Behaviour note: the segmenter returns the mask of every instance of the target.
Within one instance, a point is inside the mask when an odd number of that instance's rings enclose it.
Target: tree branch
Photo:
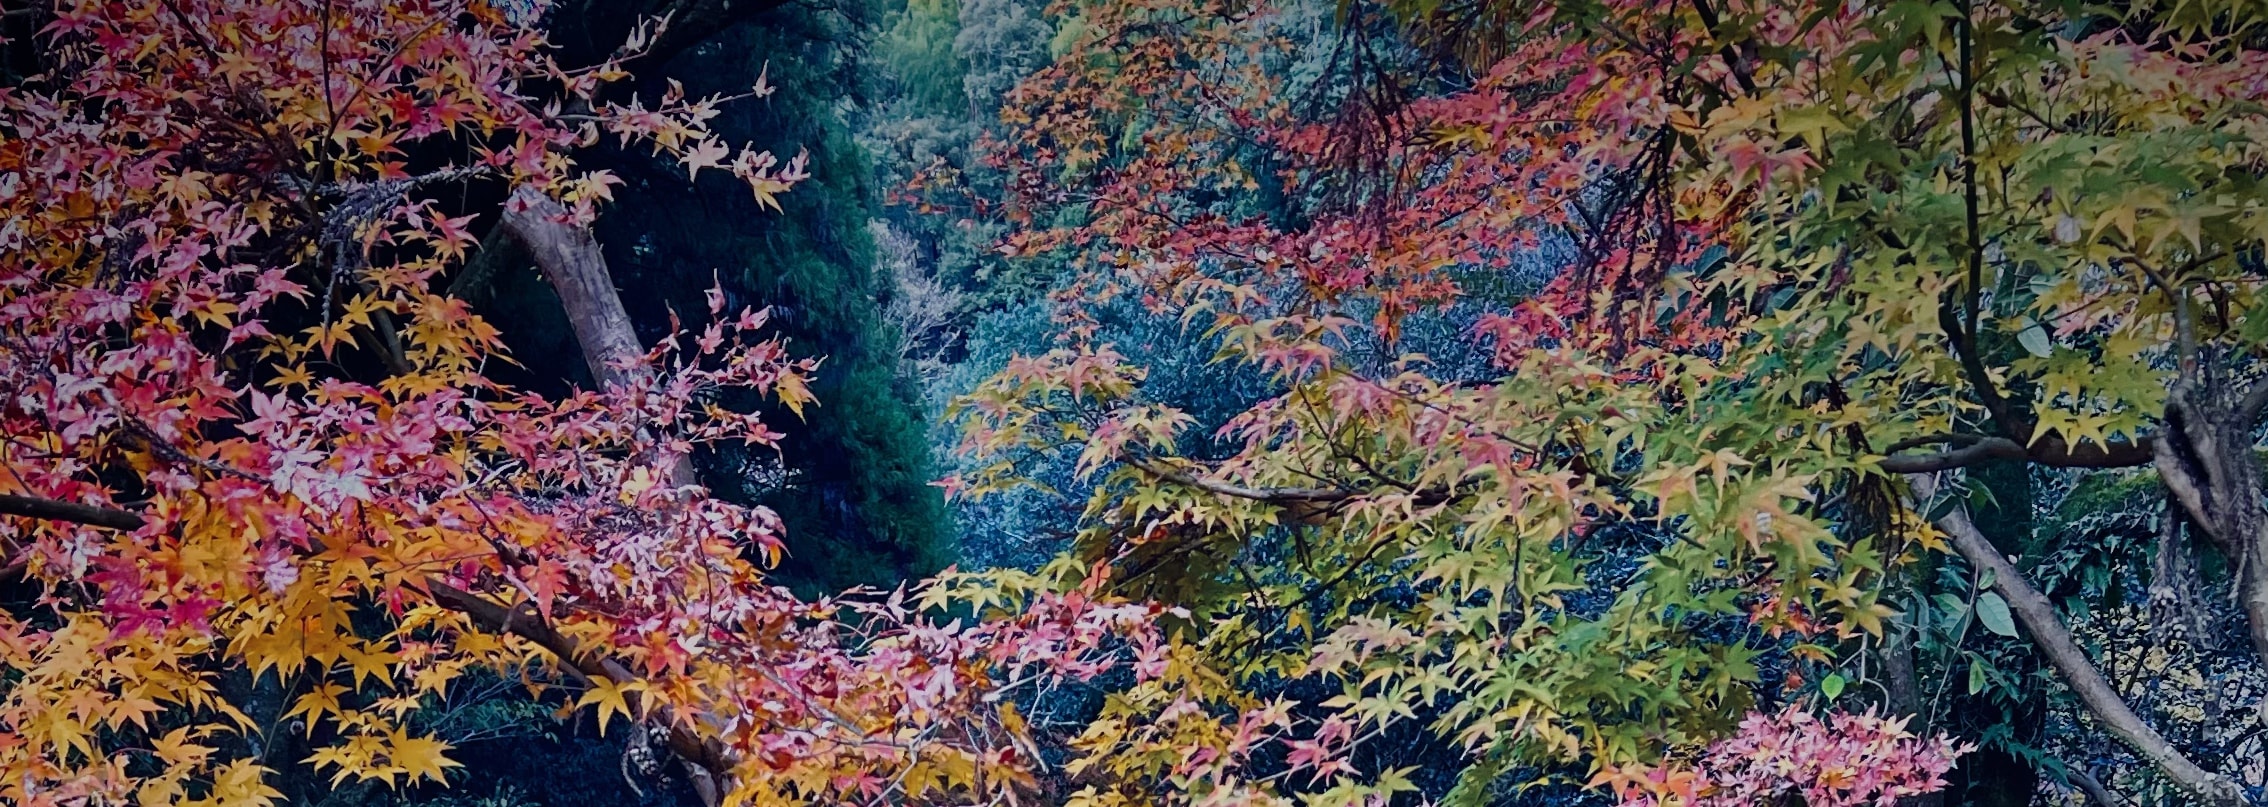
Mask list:
[[[2237,422],[2248,426],[2258,423],[2264,411],[2268,409],[2268,376],[2255,381],[2253,385],[2241,399],[2237,413]]]
[[[653,378],[632,322],[615,287],[602,250],[588,226],[574,224],[566,207],[531,187],[519,188],[504,207],[499,226],[508,236],[525,246],[559,298],[593,379],[602,388],[614,386],[649,387]],[[673,485],[682,487],[699,483],[690,459],[680,453],[667,464]]]
[[[1945,334],[1965,376],[1992,417],[1994,427],[2005,437],[2021,440],[2030,436],[2031,424],[2018,419],[2005,398],[1991,379],[1974,338],[1975,322],[1962,324],[1950,301],[1942,301],[1939,310],[1939,326]]]
[[[140,515],[124,510],[21,495],[0,495],[0,515],[18,516],[42,520],[61,521],[131,532],[140,528],[147,522]]]
[[[1339,502],[1358,496],[1361,492],[1340,488],[1254,488],[1199,477],[1148,458],[1128,457],[1128,464],[1145,473],[1181,485],[1236,498],[1275,503],[1306,502]]]
[[[1959,507],[1934,523],[1949,535],[1958,552],[1973,565],[1992,572],[1994,586],[2005,598],[2018,622],[2095,718],[2117,737],[2183,789],[2207,804],[2238,807],[2248,804],[2241,789],[2228,778],[2206,770],[2187,758],[2144,720],[2119,695],[2059,619],[2052,604],[2023,577],[2023,573],[1998,551]],[[1935,480],[1925,475],[1908,476],[1917,502],[1927,500],[1936,490]]]
[[[2130,440],[2113,441],[2107,444],[2092,443],[2075,447],[2058,437],[2043,438],[2029,447],[2006,437],[1965,434],[1953,434],[1903,440],[1890,446],[1880,466],[1887,472],[1897,474],[1927,473],[1969,467],[1994,459],[2025,461],[2051,467],[2074,468],[2117,468],[2145,466],[2151,463],[2157,435],[2142,435]],[[1928,445],[1954,444],[1959,447],[1935,454],[1907,455],[1899,452]]]
[[[2240,398],[2217,388],[2220,374],[2209,372],[2182,380],[2168,396],[2164,430],[2154,458],[2162,483],[2191,519],[2236,564],[2238,597],[2246,614],[2248,633],[2257,657],[2268,664],[2268,508],[2263,508],[2263,473],[2253,450],[2255,419],[2246,407],[2260,391],[2257,387]]]
[[[2078,768],[2067,766],[2067,777],[2071,783],[2083,792],[2093,807],[2117,807],[2119,802],[2101,782],[2091,774]]]
[[[1719,54],[1725,61],[1731,75],[1744,92],[1755,94],[1758,88],[1752,76],[1752,68],[1742,51],[1730,41],[1720,47]],[[1693,0],[1697,15],[1710,36],[1714,38],[1720,25],[1720,17],[1707,0]]]
[[[1225,496],[1288,506],[1307,505],[1329,505],[1372,494],[1373,491],[1342,487],[1277,487],[1257,488],[1200,477],[1151,458],[1128,455],[1124,459],[1131,466],[1142,472],[1169,482]],[[1380,475],[1379,480],[1397,491],[1408,493],[1417,504],[1432,505],[1448,500],[1450,493],[1440,488],[1413,488]]]
[[[613,659],[588,657],[573,638],[563,635],[524,603],[517,607],[507,607],[429,576],[422,582],[435,603],[466,615],[486,630],[515,634],[542,648],[559,660],[562,668],[585,683],[595,679],[621,684],[639,680],[637,675]],[[720,745],[697,736],[674,719],[666,707],[658,707],[652,715],[654,724],[667,726],[667,744],[674,753],[721,779],[733,766]],[[626,699],[634,714],[641,714],[637,693],[630,693]],[[703,794],[705,800],[714,803],[713,794]]]
[[[503,232],[526,247],[544,276],[558,294],[594,380],[602,387],[633,384],[645,380],[637,363],[644,355],[629,317],[612,282],[601,248],[588,228],[573,224],[566,207],[529,186],[518,189],[504,208],[500,223]]]

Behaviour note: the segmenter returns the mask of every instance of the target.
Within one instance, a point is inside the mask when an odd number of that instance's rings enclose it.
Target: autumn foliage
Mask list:
[[[2258,10],[2223,3],[2081,9],[2030,3],[1340,3],[1335,45],[1299,48],[1316,12],[1294,5],[1158,1],[1066,3],[1068,55],[1018,89],[989,155],[1010,180],[1011,253],[1080,267],[1055,309],[1066,336],[1052,353],[1018,359],[961,405],[975,471],[955,481],[982,496],[1019,489],[1027,469],[1073,453],[1090,487],[1078,540],[1092,558],[1128,551],[1140,591],[1214,613],[1235,627],[1202,643],[1218,665],[1256,677],[1316,675],[1343,688],[1327,705],[1360,738],[1427,735],[1465,755],[1449,801],[1482,804],[1521,765],[1555,760],[1607,773],[1669,755],[1690,760],[1770,704],[1841,694],[1838,652],[1937,621],[2027,634],[2143,770],[2188,798],[2239,804],[2262,785],[2234,752],[2191,759],[2113,694],[2050,603],[1941,490],[1934,475],[2008,462],[2053,471],[2150,467],[2224,559],[2264,558],[2253,436],[2268,390],[2260,381],[2263,128]],[[1109,322],[1130,308],[1182,321],[1222,374],[1261,378],[1266,392],[1211,421],[1151,390]],[[1902,577],[1951,555],[1983,570],[1951,607]],[[1862,766],[1918,791],[1935,765],[1881,756]],[[1456,330],[1488,347],[1480,362],[1438,339],[1417,348],[1411,329]],[[1329,793],[1388,799],[1410,783],[1378,774]],[[2248,571],[2230,582],[2239,601],[2268,604]],[[2268,613],[2246,605],[2256,651]]]
[[[801,163],[722,146],[701,125],[726,98],[600,100],[618,64],[566,70],[548,59],[539,36],[483,4],[219,2],[196,4],[63,4],[43,32],[57,56],[53,70],[6,92],[0,325],[7,495],[47,507],[1,525],[13,570],[41,593],[35,605],[0,620],[6,687],[0,706],[0,798],[14,804],[271,803],[273,766],[303,762],[248,754],[280,719],[247,714],[247,684],[281,686],[313,750],[303,761],[334,782],[444,780],[449,746],[408,729],[409,716],[474,668],[574,690],[601,723],[645,723],[724,801],[874,799],[896,792],[1013,784],[974,773],[1013,746],[978,738],[1015,717],[983,701],[997,681],[1091,675],[1104,638],[1149,636],[1143,608],[1045,592],[1020,600],[1015,617],[951,632],[913,620],[901,601],[804,602],[765,584],[759,567],[779,551],[776,519],[671,482],[675,457],[715,440],[767,444],[778,436],[757,419],[714,406],[718,391],[750,388],[798,405],[810,367],[762,336],[763,312],[727,312],[713,295],[709,321],[653,349],[631,383],[545,400],[484,377],[500,354],[497,330],[443,290],[473,245],[471,218],[442,211],[436,190],[485,182],[554,199],[569,224],[586,220],[607,198],[613,177],[574,169],[574,146],[607,135],[737,175],[762,199],[797,180]]]
[[[1967,746],[1843,697],[1844,674],[1931,608],[2034,642],[2146,775],[2220,805],[2260,798],[2224,760],[2189,758],[2103,688],[2051,602],[1941,492],[1987,459],[2058,469],[2150,468],[2202,545],[2226,558],[2250,640],[2268,656],[2268,528],[2253,437],[2261,411],[2268,70],[2257,7],[2205,2],[2116,13],[2031,3],[1340,3],[1064,0],[1056,60],[1013,91],[983,155],[1006,191],[975,204],[1013,229],[1002,254],[1062,266],[1053,351],[1017,357],[953,407],[973,472],[940,483],[969,498],[1029,487],[1034,461],[1068,457],[1087,492],[1072,553],[1037,571],[955,572],[901,591],[804,600],[765,579],[782,546],[774,514],[710,497],[684,459],[716,443],[775,445],[780,433],[718,401],[748,391],[802,413],[815,371],[719,293],[657,346],[592,369],[600,387],[547,398],[503,383],[500,329],[450,291],[490,219],[537,211],[572,234],[603,213],[621,179],[575,160],[602,140],[736,178],[769,207],[807,175],[804,161],[726,145],[705,127],[722,106],[768,95],[638,94],[627,81],[658,20],[598,65],[560,65],[532,17],[475,0],[189,0],[150,4],[64,0],[38,33],[48,68],[0,94],[0,547],[17,600],[0,614],[0,801],[18,804],[274,804],[278,771],[303,764],[331,781],[448,782],[452,748],[413,725],[423,705],[485,670],[654,739],[714,803],[1481,804],[1542,779],[1609,788],[1630,804],[1881,804],[1937,789]],[[1176,319],[1219,367],[1265,389],[1211,421],[1155,394],[1111,330],[1129,311]],[[1910,570],[1957,560],[1980,570],[1958,610],[1911,587]],[[1071,682],[1102,693],[1077,722],[1032,726],[1028,704]],[[1447,330],[1478,349],[1464,362],[1412,348],[1415,329]],[[1459,763],[1447,773],[1377,762],[1419,744]],[[940,167],[912,190],[943,197],[981,187]],[[1328,53],[1301,49],[1291,34],[1326,23],[1345,33]],[[287,721],[310,751],[290,760],[263,751]]]
[[[1691,770],[1657,770],[1634,776],[1627,772],[1599,778],[1618,792],[1624,805],[1690,804],[1705,807],[1735,807],[1781,803],[1793,796],[1814,807],[1864,807],[1937,792],[1945,786],[1944,776],[1959,755],[1970,750],[1945,739],[1925,740],[1904,731],[1904,719],[1884,719],[1871,714],[1837,713],[1823,719],[1793,708],[1774,714],[1753,714],[1744,720],[1735,734],[1711,745]]]

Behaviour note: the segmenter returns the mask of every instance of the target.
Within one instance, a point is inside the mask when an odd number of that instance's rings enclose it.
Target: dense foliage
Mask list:
[[[866,226],[880,193],[837,100],[862,88],[845,47],[832,41],[853,34],[859,18],[788,6],[765,17],[765,24],[718,33],[651,72],[642,82],[653,93],[680,79],[692,94],[725,93],[762,75],[779,88],[760,102],[725,106],[709,124],[728,142],[751,142],[780,154],[807,153],[809,178],[769,210],[751,195],[731,192],[728,178],[713,175],[688,184],[681,169],[631,148],[593,161],[629,177],[616,209],[595,227],[634,320],[655,324],[649,338],[661,338],[671,310],[698,311],[703,290],[720,283],[734,304],[769,306],[773,329],[796,355],[823,359],[810,387],[818,403],[802,413],[775,407],[766,413],[785,436],[778,448],[720,449],[702,462],[717,495],[770,508],[781,516],[788,554],[779,575],[807,589],[834,592],[853,585],[889,586],[938,571],[950,562],[941,498],[933,487],[917,391],[898,374],[896,337],[881,320],[890,292]]]
[[[636,798],[730,804],[1601,804],[2268,803],[2268,513],[2259,422],[2268,405],[2268,11],[2253,3],[1548,1],[932,0],[828,6],[724,0],[529,3],[480,0],[65,0],[7,14],[0,159],[0,800],[23,805],[377,803],[460,789],[451,805]],[[496,761],[518,752],[611,788],[573,794]]]
[[[1139,592],[1195,607],[1236,628],[1207,633],[1217,664],[1258,681],[1340,671],[1343,713],[1383,735],[1412,718],[1468,753],[1452,801],[1554,760],[1608,771],[1723,734],[1745,709],[1879,685],[1882,706],[1975,733],[1997,761],[1964,773],[1979,799],[2028,800],[2033,781],[2109,778],[2157,797],[2230,801],[2262,786],[2260,731],[2250,725],[2179,747],[2109,687],[2023,572],[1984,561],[2013,553],[2077,609],[2148,607],[2159,621],[2196,624],[2210,710],[2259,701],[2259,654],[2238,652],[2246,619],[2189,597],[2192,535],[2208,540],[2236,602],[2253,601],[2260,475],[2251,450],[2264,389],[2257,379],[2261,56],[2249,7],[2055,8],[2016,4],[1825,6],[1594,4],[1343,5],[1321,43],[1309,8],[1162,2],[1066,4],[1057,60],[1009,103],[993,161],[1011,173],[1009,251],[1080,269],[1060,298],[1057,350],[1012,363],[965,404],[980,496],[1071,458],[1094,479],[1077,540],[1089,553],[1129,552]],[[2145,551],[2110,558],[2031,516],[2085,475],[2033,478],[2024,468],[2150,467],[2178,501]],[[1110,319],[1127,304],[1191,324],[1222,377],[1249,368],[1276,384],[1225,419],[1202,411],[1221,398],[1176,394]],[[1409,329],[1476,306],[1499,373],[1472,379],[1451,347]],[[2078,768],[2052,756],[2043,714],[2075,710],[2127,748],[2097,746]],[[1911,494],[1904,476],[1970,469],[1975,520]],[[1537,259],[1555,262],[1541,288],[1508,305],[1484,295],[1528,280]],[[2061,679],[2074,690],[2049,709],[2035,704]],[[2041,652],[1969,638],[2019,634]]]

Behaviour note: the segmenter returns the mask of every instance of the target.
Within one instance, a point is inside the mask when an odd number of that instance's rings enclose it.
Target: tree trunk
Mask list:
[[[573,224],[565,207],[530,187],[519,188],[504,208],[501,225],[506,233],[525,246],[561,301],[588,366],[599,386],[641,386],[651,378],[638,361],[644,354],[629,317],[614,286],[601,249],[589,227]]]
[[[1926,734],[1928,717],[1924,715],[1913,643],[1917,632],[1910,627],[1899,627],[1885,636],[1879,654],[1886,693],[1886,709],[1890,714],[1908,719],[1910,730],[1918,734]],[[1941,791],[1899,799],[1899,807],[1940,807],[1944,802],[1945,794]]]
[[[540,270],[558,296],[593,378],[602,387],[644,388],[653,384],[652,371],[643,364],[644,351],[612,280],[602,249],[589,227],[575,224],[563,206],[532,188],[519,188],[504,207],[501,224],[506,233],[526,247]],[[698,484],[690,458],[678,453],[666,461],[672,484],[680,487]]]
[[[2186,379],[2176,385],[2168,398],[2165,429],[2153,446],[2153,462],[2166,489],[2238,570],[2238,599],[2247,617],[2249,635],[2259,662],[2268,666],[2268,509],[2263,506],[2265,491],[2261,465],[2253,451],[2253,428],[2268,403],[2268,378],[2257,382],[2241,396],[2222,383],[2219,373],[2204,373],[2201,378]]]

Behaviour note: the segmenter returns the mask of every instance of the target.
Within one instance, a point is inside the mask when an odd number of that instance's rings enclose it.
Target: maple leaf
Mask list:
[[[730,155],[730,149],[715,138],[703,138],[686,151],[680,162],[687,168],[689,180],[696,178],[699,170],[703,168],[726,168],[723,160]]]
[[[814,399],[801,375],[793,373],[787,373],[781,375],[775,382],[774,392],[783,405],[787,406],[798,418],[803,417],[803,406]]]
[[[567,590],[569,581],[568,573],[560,563],[548,559],[539,562],[530,567],[523,567],[516,572],[527,591],[529,599],[544,617],[551,618],[554,605],[560,594]],[[647,474],[646,486],[651,487],[650,471],[640,467],[632,472]],[[626,497],[634,497],[630,492],[630,485],[626,483],[624,491]]]
[[[214,775],[209,800],[215,807],[266,807],[282,800],[283,794],[265,782],[265,778],[269,771],[252,759],[241,759],[224,764]]]
[[[214,726],[181,726],[160,737],[153,737],[150,744],[160,760],[170,768],[199,765],[216,750],[194,742],[214,733]]]
[[[393,767],[399,768],[408,781],[427,779],[437,783],[446,783],[446,769],[463,766],[443,754],[453,746],[429,736],[413,737],[398,729],[388,737],[387,758]]]
[[[325,715],[338,716],[343,715],[340,697],[348,691],[345,686],[327,682],[317,685],[294,700],[292,707],[285,714],[285,718],[304,717],[305,731],[311,736],[316,730],[320,721]]]
[[[1126,793],[1218,803],[1389,802],[1411,786],[1405,769],[1357,769],[1389,723],[1432,732],[1498,764],[1593,760],[1602,785],[1674,798],[1876,803],[1936,788],[1956,750],[1869,715],[1762,714],[1689,754],[1761,696],[1754,647],[1696,636],[1691,625],[1749,615],[1768,635],[1890,633],[1896,581],[1872,524],[1844,523],[1837,480],[1893,467],[1867,449],[1956,433],[1996,391],[2038,420],[2026,455],[2067,441],[2109,455],[2165,428],[2167,408],[2245,397],[2176,387],[2251,372],[2188,373],[2182,363],[2256,353],[2257,162],[2258,44],[2143,16],[2114,33],[2073,39],[2051,12],[1980,2],[1975,17],[2056,23],[1993,29],[1992,56],[1960,81],[1989,103],[1947,114],[1943,59],[1871,58],[1879,42],[1940,42],[1969,30],[1852,5],[1740,10],[1709,30],[1646,3],[1507,8],[1392,44],[1481,40],[1454,82],[1410,81],[1384,126],[1310,104],[1282,14],[1217,14],[1179,0],[1083,2],[965,166],[938,166],[892,197],[1008,233],[992,255],[1058,270],[1048,355],[1015,357],[960,404],[973,461],[946,484],[1006,491],[1034,466],[1104,474],[1087,495],[1079,553],[1032,572],[954,573],[919,594],[798,600],[761,574],[782,548],[780,519],[653,473],[702,445],[784,439],[717,393],[768,390],[800,420],[816,366],[747,336],[762,316],[668,331],[628,385],[548,397],[481,376],[503,339],[442,287],[475,243],[435,182],[487,172],[566,204],[546,221],[583,228],[620,181],[576,162],[606,131],[735,175],[771,211],[810,166],[722,143],[706,125],[726,98],[593,101],[628,61],[568,70],[493,3],[334,14],[327,3],[66,3],[41,37],[70,77],[0,92],[0,376],[6,492],[100,511],[102,526],[8,516],[19,601],[0,615],[9,697],[0,709],[0,799],[264,804],[278,799],[255,760],[215,761],[204,740],[255,725],[209,670],[318,676],[287,712],[336,740],[307,758],[333,782],[445,783],[448,745],[395,724],[474,665],[635,671],[595,682],[576,706],[702,734],[735,798],[784,782],[811,803],[1013,801],[1040,757],[1014,704],[1065,679],[1111,687],[1096,719],[1067,739],[1083,805]],[[1201,456],[1178,456],[1194,418],[1163,400],[1191,377],[1236,388]],[[1260,679],[1271,698],[1304,672],[1349,686],[1247,722]],[[1214,361],[1195,375],[1144,365],[1188,348]],[[1928,338],[1939,331],[2012,338],[2020,353]],[[1441,23],[1422,12],[1371,26],[1365,38]],[[1838,650],[1799,640],[1787,654],[1825,670]],[[1147,312],[1202,339],[1126,327]],[[1671,525],[1644,541],[1595,539],[1633,525]],[[246,48],[244,31],[314,31]],[[1232,587],[1228,554],[1266,573]],[[1248,777],[1285,760],[1304,776]],[[1644,48],[1596,31],[1648,31]],[[319,299],[286,276],[324,279]],[[369,189],[387,212],[356,213]],[[1917,522],[1916,547],[1945,546]]]
[[[469,246],[477,243],[477,238],[464,228],[478,216],[472,215],[449,217],[435,212],[431,214],[430,221],[434,231],[439,236],[436,246],[443,255],[451,259],[463,259]]]
[[[343,658],[349,663],[352,676],[358,686],[367,678],[383,681],[391,680],[392,675],[392,665],[399,661],[398,656],[394,653],[386,651],[375,652],[350,646],[343,650]]]
[[[777,89],[768,82],[768,70],[769,64],[767,60],[761,68],[751,90],[752,94],[759,98],[771,95]]]
[[[636,719],[627,701],[627,695],[645,690],[647,684],[637,681],[618,683],[608,678],[592,678],[588,689],[577,699],[577,706],[595,706],[600,732],[604,733],[612,715],[619,714],[628,719]]]

